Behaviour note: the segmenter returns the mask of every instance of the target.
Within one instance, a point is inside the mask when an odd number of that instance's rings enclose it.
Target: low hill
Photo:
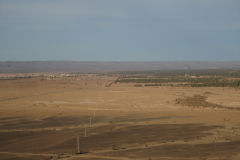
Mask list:
[[[185,70],[194,69],[240,69],[240,61],[216,62],[192,61],[181,62],[177,61],[177,62],[172,61],[168,62],[167,61],[155,62],[123,62],[117,61],[117,62],[87,61],[7,61],[3,62],[0,62],[0,73],[20,73],[43,72],[95,72],[118,71],[128,71],[151,70],[166,70],[187,69]]]

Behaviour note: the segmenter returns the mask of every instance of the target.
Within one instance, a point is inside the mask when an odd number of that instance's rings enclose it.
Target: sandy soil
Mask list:
[[[207,159],[214,160],[240,160],[240,89],[223,87],[202,87],[198,88],[186,87],[169,87],[165,86],[151,87],[134,87],[134,84],[117,84],[112,82],[119,77],[111,76],[84,75],[79,79],[67,79],[43,80],[39,78],[12,80],[0,80],[0,159],[8,160],[13,159],[19,160],[23,159],[36,160],[40,159],[99,160],[107,159],[112,160],[118,159],[127,160],[139,159],[152,160],[156,159],[163,160],[184,160],[182,159],[199,160]],[[76,154],[77,150],[77,136],[79,136],[79,147],[81,154]]]

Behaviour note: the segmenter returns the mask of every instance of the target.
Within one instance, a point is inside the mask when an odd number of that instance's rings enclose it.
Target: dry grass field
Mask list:
[[[22,79],[8,79],[0,80],[0,160],[109,160],[240,160],[240,87],[219,87],[210,86],[202,87],[158,85],[147,86],[140,85],[133,82],[125,83],[118,82],[120,76],[116,74],[108,75],[84,74],[76,78],[61,78],[45,79],[37,77]],[[79,135],[79,154],[78,151],[77,138]]]

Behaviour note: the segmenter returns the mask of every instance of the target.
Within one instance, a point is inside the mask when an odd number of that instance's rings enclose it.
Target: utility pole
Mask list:
[[[77,153],[81,153],[80,152],[79,139],[79,136],[77,136]]]
[[[87,129],[85,124],[85,137],[87,137]]]

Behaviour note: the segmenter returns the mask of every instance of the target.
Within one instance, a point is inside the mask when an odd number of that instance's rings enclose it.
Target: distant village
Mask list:
[[[0,80],[9,80],[20,79],[37,78],[41,78],[43,80],[52,80],[58,78],[64,78],[68,77],[68,78],[70,77],[77,78],[81,76],[82,75],[84,74],[76,73],[3,73],[1,74],[0,75]],[[90,74],[89,76],[91,76]]]

